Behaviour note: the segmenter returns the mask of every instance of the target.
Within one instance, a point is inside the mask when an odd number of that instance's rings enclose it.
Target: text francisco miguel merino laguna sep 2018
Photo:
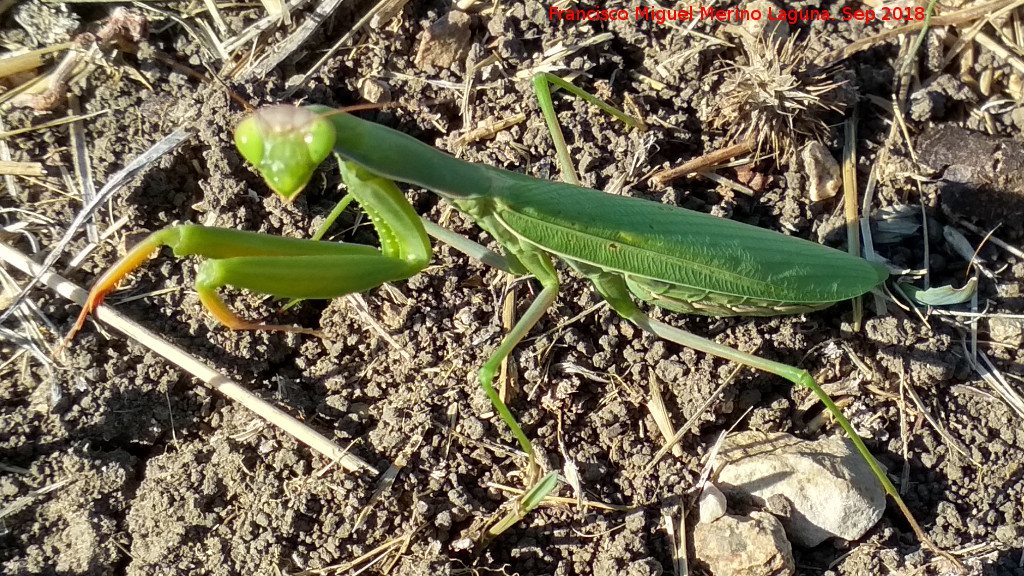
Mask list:
[[[550,7],[548,17],[550,21],[567,21],[576,22],[622,20],[650,21],[662,24],[670,22],[701,20],[712,20],[739,23],[752,20],[785,21],[793,25],[801,21],[830,20],[858,20],[862,21],[885,20],[903,21],[924,20],[926,13],[925,7],[881,7],[877,9],[844,7],[835,16],[826,9],[817,9],[781,10],[773,8],[762,9],[741,9],[735,8],[723,9],[703,6],[697,7],[692,6],[678,9],[654,9],[648,6],[640,6],[630,9],[623,8],[603,9],[598,6],[593,8],[563,10],[557,7]]]

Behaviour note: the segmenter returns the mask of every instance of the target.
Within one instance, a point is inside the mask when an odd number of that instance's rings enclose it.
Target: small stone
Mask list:
[[[841,186],[841,172],[839,164],[824,145],[816,141],[810,141],[801,152],[801,159],[804,171],[806,175],[809,187],[808,193],[812,202],[817,202],[834,197],[838,192]]]
[[[700,495],[698,504],[700,523],[707,524],[712,522],[725,515],[727,507],[725,496],[717,487],[709,482],[704,487]]]
[[[805,547],[814,547],[834,535],[849,541],[859,538],[881,518],[885,505],[885,493],[871,469],[848,439],[833,437],[811,442],[780,433],[745,432],[728,437],[719,455],[721,469],[716,484],[727,494],[750,498],[762,506],[783,501],[772,496],[781,495],[791,506],[792,514],[781,519],[792,542]]]
[[[468,438],[475,440],[482,440],[486,432],[482,422],[478,419],[472,416],[470,416],[462,420],[462,431]]]
[[[766,499],[765,504],[765,510],[781,520],[786,520],[792,518],[793,514],[793,505],[784,494],[773,494]]]
[[[451,528],[452,524],[452,514],[448,511],[441,511],[435,516],[434,520],[435,526],[446,530]]]
[[[385,81],[367,78],[361,78],[357,85],[361,98],[366,101],[377,104],[391,103],[392,95],[390,87]]]
[[[755,511],[748,517],[726,515],[711,523],[700,523],[695,527],[693,541],[696,557],[707,564],[711,573],[717,576],[787,576],[795,573],[795,564],[792,554],[792,548],[779,521],[769,514]]]
[[[465,59],[471,36],[471,17],[463,12],[452,10],[444,17],[435,22],[428,27],[423,36],[415,60],[416,66],[422,70],[428,66],[434,66],[440,68],[450,68],[454,63]]]
[[[1024,321],[1018,318],[1009,318],[997,316],[993,316],[988,319],[989,331],[992,340],[999,343],[1013,347],[1019,347],[1024,339]]]
[[[1017,524],[1008,524],[997,527],[995,532],[996,540],[1009,546],[1019,545],[1021,537],[1024,536],[1024,526]]]

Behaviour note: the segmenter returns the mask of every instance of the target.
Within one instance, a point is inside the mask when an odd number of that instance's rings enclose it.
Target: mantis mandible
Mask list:
[[[888,276],[885,267],[837,250],[767,230],[660,203],[612,195],[566,183],[549,182],[489,166],[464,162],[398,131],[322,106],[273,106],[259,110],[239,124],[234,135],[240,152],[264,177],[268,185],[287,202],[304,188],[317,166],[334,152],[349,193],[340,205],[354,199],[369,216],[380,237],[380,247],[296,239],[194,225],[173,226],[151,234],[97,280],[71,334],[77,331],[110,290],[161,246],[171,246],[176,256],[205,256],[195,284],[202,303],[214,317],[231,329],[313,331],[296,327],[252,323],[235,315],[216,292],[225,285],[290,299],[327,299],[374,288],[385,282],[407,279],[424,269],[432,255],[428,234],[514,274],[533,274],[543,289],[479,371],[479,383],[525,452],[532,456],[531,443],[491,384],[500,365],[554,302],[560,285],[552,260],[556,257],[585,278],[621,317],[663,339],[780,376],[812,391],[830,411],[912,525],[921,540],[930,545],[887,476],[843,414],[807,371],[745,353],[652,319],[637,306],[635,299],[681,313],[762,316],[814,311],[860,295],[880,285]],[[430,190],[470,217],[503,248],[501,256],[428,222],[423,222],[397,187],[395,180]],[[543,75],[534,80],[549,126],[556,126],[548,81],[588,100],[626,121],[630,118],[559,78]]]

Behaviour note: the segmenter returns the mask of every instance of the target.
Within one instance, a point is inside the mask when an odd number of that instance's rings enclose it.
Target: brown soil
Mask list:
[[[224,330],[202,310],[192,289],[197,261],[163,254],[134,275],[124,294],[166,290],[129,302],[110,298],[121,309],[382,470],[404,461],[393,485],[375,499],[378,478],[350,475],[138,346],[89,323],[53,374],[24,355],[0,370],[0,570],[5,574],[290,574],[342,566],[394,538],[409,538],[368,570],[399,574],[660,574],[672,571],[671,548],[661,510],[691,500],[706,452],[729,426],[816,436],[804,424],[821,408],[781,379],[744,369],[683,442],[684,455],[644,469],[663,442],[645,406],[653,379],[659,381],[676,426],[689,418],[732,370],[731,364],[642,334],[605,307],[580,316],[600,301],[587,284],[560,266],[563,289],[555,305],[513,355],[519,389],[510,406],[550,468],[576,463],[588,500],[633,508],[627,513],[564,505],[540,508],[478,553],[464,543],[512,497],[493,483],[521,488],[523,460],[509,452],[515,443],[476,383],[476,373],[504,332],[500,315],[507,276],[439,245],[432,266],[411,280],[366,295],[370,313],[400,347],[389,346],[344,300],[305,303],[281,316],[268,298],[230,292],[229,303],[244,316],[321,327],[327,338]],[[661,192],[643,183],[650,172],[725,146],[727,128],[711,129],[709,103],[719,97],[725,67],[744,62],[743,51],[652,22],[551,23],[545,6],[531,1],[470,18],[468,55],[448,68],[413,63],[426,28],[449,11],[447,2],[416,3],[330,60],[293,99],[338,106],[359,102],[358,82],[369,77],[387,85],[399,108],[364,115],[466,159],[555,179],[554,152],[527,79],[514,79],[554,44],[577,45],[604,31],[612,36],[556,63],[584,73],[575,82],[616,103],[632,100],[651,128],[632,132],[580,102],[556,96],[559,113],[586,186],[602,189],[626,174],[625,194],[685,206],[835,245],[836,201],[811,206],[800,174],[787,162],[761,161],[753,169],[768,182],[753,199],[692,178]],[[1024,425],[969,368],[961,344],[964,326],[936,316],[928,323],[891,305],[883,318],[870,309],[863,331],[853,333],[849,303],[816,314],[758,319],[685,317],[652,310],[654,317],[778,361],[803,366],[844,401],[844,411],[903,488],[910,509],[937,545],[959,553],[973,574],[1024,574]],[[307,238],[337,200],[337,171],[324,166],[298,201],[284,207],[233,149],[230,131],[244,113],[220,86],[182,73],[182,65],[201,72],[204,55],[192,37],[170,20],[153,19],[147,50],[122,55],[73,86],[85,112],[110,110],[84,123],[96,186],[178,126],[194,132],[185,146],[159,162],[100,213],[99,230],[125,217],[124,233],[155,230],[174,222],[195,222]],[[1024,235],[1020,220],[993,220],[991,208],[959,214],[941,210],[941,184],[922,184],[902,139],[885,160],[877,156],[893,115],[876,104],[891,99],[898,44],[891,40],[842,62],[843,91],[857,99],[859,182],[881,161],[877,204],[921,203],[928,213],[932,283],[961,283],[967,266],[941,239],[941,227],[963,217],[1019,246]],[[971,69],[934,69],[940,43],[923,45],[907,119],[910,134],[944,124],[1019,140],[1023,109],[1003,93],[1015,71],[978,46]],[[948,567],[923,549],[893,505],[864,539],[795,551],[800,574],[948,574]],[[62,195],[59,166],[73,166],[65,128],[7,138],[14,160],[41,160],[51,169],[50,187],[20,180],[24,197],[0,196],[6,227],[26,218],[12,208],[34,211],[66,225],[81,204]],[[262,79],[228,83],[255,106],[274,102],[287,80],[306,71],[369,6],[344,7],[290,58]],[[499,53],[501,64],[468,98],[473,120],[498,119],[521,110],[527,121],[458,151],[455,139],[468,127],[460,111],[467,66]],[[979,285],[989,312],[1021,314],[1022,261],[990,245],[981,253],[998,276]],[[833,50],[882,30],[880,23],[800,21],[792,28],[820,51]],[[409,190],[416,209],[453,230],[489,245],[473,223],[422,190]],[[1001,345],[983,326],[983,347],[1016,386],[1022,374],[1019,337]],[[69,328],[79,309],[42,289],[31,298],[52,322],[52,342]],[[929,413],[968,448],[971,460],[956,453],[901,391],[900,383],[915,387]],[[107,239],[72,277],[87,284],[119,255],[122,246]],[[919,268],[921,236],[879,248],[897,266]],[[334,237],[373,244],[373,231],[346,216]],[[7,131],[56,117],[7,108],[2,116]],[[236,31],[264,14],[232,8],[223,13]],[[28,228],[48,246],[62,231],[32,220]],[[530,280],[515,285],[520,314],[538,286]],[[694,30],[726,39],[722,22],[702,21]],[[1022,213],[1019,190],[999,196],[1013,215]],[[824,141],[838,158],[842,140],[838,128]],[[970,78],[995,77],[987,97]],[[852,353],[875,374],[869,382],[849,358]],[[88,7],[82,21],[98,22],[104,15]],[[125,67],[140,70],[152,87],[144,87]],[[175,67],[153,56],[153,48],[179,62]],[[842,114],[824,115],[827,126],[840,126]],[[8,238],[29,250],[23,235]],[[9,14],[0,26],[17,29]]]

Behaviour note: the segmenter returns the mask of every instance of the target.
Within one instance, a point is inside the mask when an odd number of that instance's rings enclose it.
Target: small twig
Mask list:
[[[36,162],[8,161],[0,160],[0,175],[28,176],[41,177],[45,175],[44,167],[42,163]]]
[[[888,40],[891,38],[916,32],[927,26],[936,27],[962,24],[988,15],[1018,0],[995,0],[990,2],[976,5],[954,12],[940,16],[932,16],[929,21],[922,20],[914,23],[884,31],[874,36],[855,41],[826,55],[821,59],[825,66],[840,61]]]
[[[703,171],[737,156],[751,152],[754,146],[754,140],[747,141],[705,154],[697,158],[691,160],[676,168],[667,169],[654,174],[647,180],[656,186],[664,186],[676,179],[689,174]]]

